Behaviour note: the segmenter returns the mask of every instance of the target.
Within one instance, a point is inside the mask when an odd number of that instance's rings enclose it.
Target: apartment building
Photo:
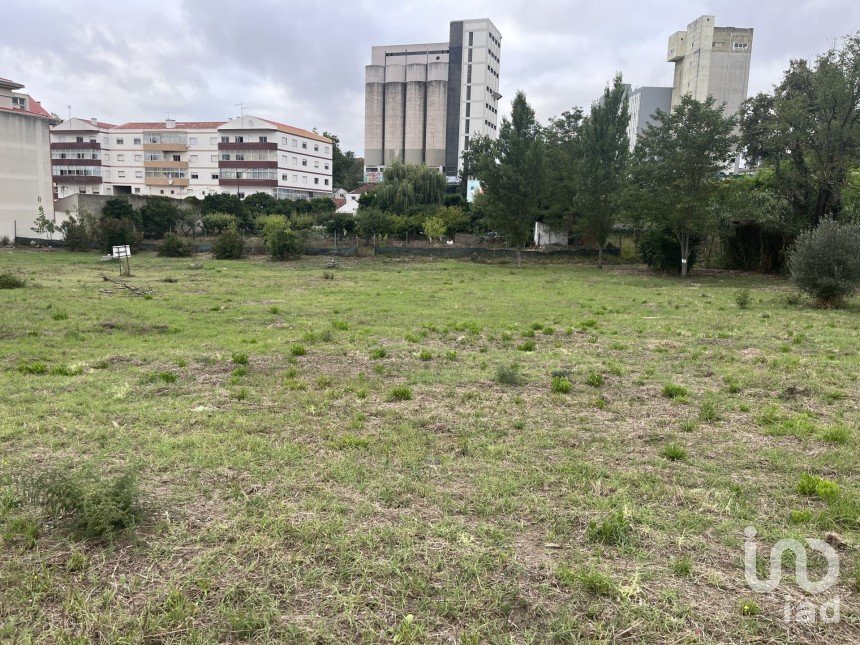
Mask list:
[[[21,92],[23,85],[8,79],[0,78],[0,237],[35,236],[32,228],[41,208],[47,218],[53,218],[54,214],[51,183],[50,126],[60,121],[27,93]]]
[[[162,122],[132,122],[114,126],[93,120],[71,119],[55,127],[52,132],[54,175],[57,197],[63,197],[75,192],[85,194],[103,194],[162,195],[179,199],[191,196],[202,198],[213,193],[235,193],[241,197],[257,192],[265,192],[278,198],[303,199],[332,196],[332,141],[316,133],[250,115],[244,115],[229,121],[205,122],[185,122],[168,119]],[[83,158],[68,165],[70,155],[82,154]]]
[[[638,137],[649,125],[655,123],[654,116],[658,110],[670,113],[673,87],[656,87],[642,86],[631,91],[628,96],[628,102],[629,122],[627,132],[631,152],[635,147]]]
[[[462,153],[469,145],[470,138],[485,135],[496,138],[498,130],[498,114],[501,34],[489,19],[451,21],[448,42],[379,46],[371,47],[371,63],[365,69],[365,181],[379,181],[383,168],[397,160],[440,168],[454,183],[462,167]]]

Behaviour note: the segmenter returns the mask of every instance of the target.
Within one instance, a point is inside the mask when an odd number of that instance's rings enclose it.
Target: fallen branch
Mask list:
[[[103,274],[101,276],[104,281],[110,282],[122,288],[127,290],[134,295],[139,296],[144,296],[152,294],[151,290],[144,289],[140,287],[134,286],[117,279],[108,276]]]

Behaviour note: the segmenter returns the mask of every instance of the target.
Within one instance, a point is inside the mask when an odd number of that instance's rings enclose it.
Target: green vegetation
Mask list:
[[[753,524],[761,535],[760,554],[781,537],[818,538],[835,531],[850,545],[860,544],[860,472],[857,465],[858,385],[857,308],[823,309],[786,304],[794,286],[780,277],[702,272],[692,282],[629,268],[529,262],[521,269],[490,263],[339,258],[335,281],[322,281],[328,258],[308,257],[286,264],[258,256],[243,260],[165,258],[149,252],[136,254],[128,284],[149,289],[148,300],[102,282],[97,254],[3,249],[0,273],[26,277],[27,288],[0,292],[0,642],[369,642],[454,640],[464,642],[697,642],[802,641],[810,635],[782,622],[782,596],[747,594],[741,565],[744,529]],[[852,603],[856,552],[840,549],[844,574],[833,592]],[[743,616],[737,604],[749,595],[759,605],[759,616]],[[747,288],[754,306],[741,313],[734,297]],[[59,473],[34,488],[20,476]],[[660,452],[674,443],[688,459],[666,457]],[[62,490],[62,505],[49,503],[43,491]],[[573,384],[565,395],[552,392],[555,380]],[[593,373],[606,378],[597,388],[586,385]],[[845,622],[839,627],[850,640],[857,628]]]

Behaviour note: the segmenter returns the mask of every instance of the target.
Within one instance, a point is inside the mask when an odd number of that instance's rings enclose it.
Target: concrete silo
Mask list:
[[[425,164],[434,168],[444,166],[445,162],[448,80],[448,64],[444,62],[432,62],[428,65],[426,89]]]
[[[386,166],[398,160],[403,161],[405,116],[406,80],[406,65],[386,65],[385,70],[385,102],[384,125],[384,146],[383,161]]]
[[[405,130],[404,141],[404,158],[407,163],[420,164],[424,162],[425,111],[427,64],[408,64],[406,68]]]
[[[369,166],[378,166],[383,164],[383,152],[385,84],[385,67],[381,65],[370,65],[366,67],[365,94],[365,164]]]

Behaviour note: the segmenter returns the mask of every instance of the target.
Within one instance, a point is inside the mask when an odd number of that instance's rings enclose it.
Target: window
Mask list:
[[[86,188],[84,187],[80,187],[79,190],[79,194],[86,194]]]
[[[472,65],[468,65],[467,68],[467,83],[471,83],[472,81]]]
[[[298,165],[298,161],[297,157],[293,157],[292,160],[292,165]]]
[[[286,137],[282,137],[281,139],[281,143],[285,148],[288,144],[288,141]]]
[[[303,149],[307,149],[307,142],[303,141],[302,143],[302,147]]]
[[[190,137],[189,140],[189,144],[192,145],[197,145],[197,138],[195,137]]]
[[[319,178],[316,178],[315,176],[314,180],[314,184],[317,185],[319,184]]]
[[[234,140],[236,143],[240,143],[244,142],[244,137],[239,135],[238,135],[234,137]]]
[[[103,139],[103,143],[104,145],[108,145],[109,143],[109,138],[106,136],[104,136]]]
[[[282,176],[282,181],[286,182],[287,180],[288,182],[288,175],[284,174]]]
[[[241,192],[237,194],[240,199],[244,199],[245,197],[245,193]]]
[[[214,181],[215,180],[219,179],[219,174],[217,173],[212,173],[211,177]]]
[[[190,162],[197,162],[198,160],[198,155],[190,155]]]
[[[245,159],[245,155],[241,153],[237,153],[235,156],[235,160],[240,161],[244,161]]]
[[[124,145],[124,139],[122,138],[117,138],[116,140],[116,144],[119,145]]]
[[[119,162],[123,162],[124,160],[124,154],[117,154],[116,159]]]
[[[746,43],[733,42],[733,50],[744,50],[748,49],[749,45],[750,44]]]
[[[141,191],[139,187],[137,187],[134,189],[135,193],[140,193]]]
[[[179,162],[181,159],[180,155],[176,154],[172,155],[172,161],[177,162]]]
[[[330,153],[330,149],[329,146],[326,146],[324,149],[325,154],[328,155]]]
[[[89,142],[92,143],[96,143],[97,141],[95,137],[90,137]]]
[[[134,138],[133,140],[133,144],[136,145],[141,145],[141,138]]]
[[[109,153],[104,153],[104,160],[107,161],[105,162],[110,161],[110,157]]]
[[[467,86],[466,93],[466,97],[467,101],[471,100],[471,86]]]
[[[468,35],[468,44],[470,47],[474,45],[474,32],[470,31]]]
[[[292,181],[295,183],[299,182],[298,181],[298,176],[295,174],[293,174],[292,177]]]
[[[314,150],[315,152],[319,152],[319,146],[318,144],[314,144]]]
[[[307,166],[307,159],[302,159],[302,166]]]
[[[190,179],[198,179],[198,173],[191,173],[190,177],[192,178]]]
[[[221,158],[222,161],[228,161],[231,159],[231,155],[228,153],[222,153],[220,158]]]
[[[314,167],[318,169],[319,167],[319,161],[315,160],[314,163]]]
[[[303,184],[307,184],[307,176],[303,176],[302,178],[302,182]]]
[[[229,141],[229,136],[221,136],[221,142],[224,143],[228,143]]]
[[[95,195],[101,194],[99,192],[99,189],[95,188],[92,189],[92,194]]]
[[[262,143],[267,143],[268,141],[268,140],[267,136],[259,136],[259,142]]]
[[[138,162],[142,161],[142,155],[138,154],[137,154],[135,155],[134,156],[134,161]]]
[[[292,145],[294,148],[297,147],[297,140],[295,139],[292,140]]]
[[[325,185],[328,186],[329,184],[329,180],[327,177],[324,181]]]
[[[143,176],[143,172],[141,171],[135,171],[135,177],[138,178],[142,178]]]
[[[118,178],[125,178],[125,172],[123,171],[118,171]]]
[[[466,108],[466,116],[467,118],[471,116],[471,104],[469,103],[467,103]]]
[[[329,166],[330,166],[328,162],[327,161],[324,165],[324,169],[327,170],[329,170]]]

